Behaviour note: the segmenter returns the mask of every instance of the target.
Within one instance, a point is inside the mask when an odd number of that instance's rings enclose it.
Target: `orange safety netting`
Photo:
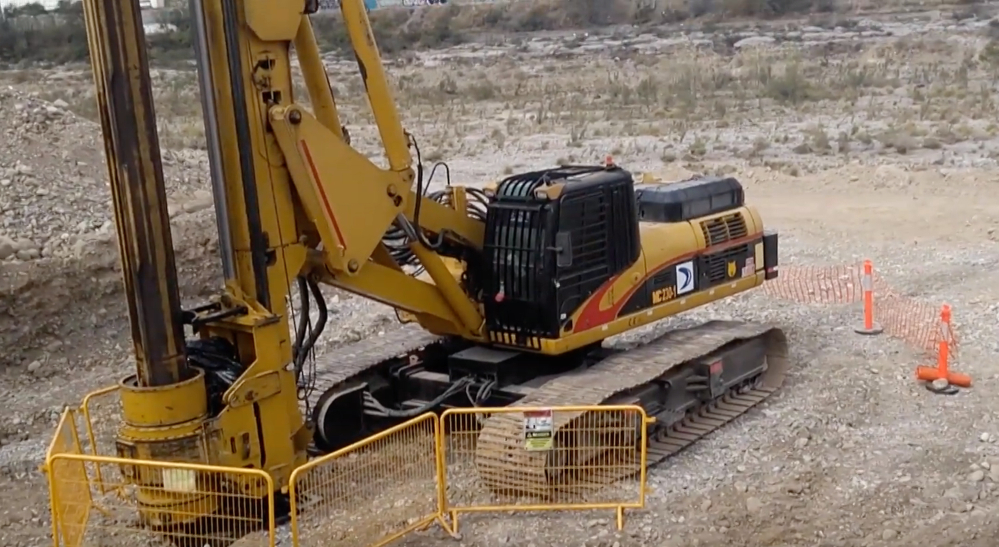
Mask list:
[[[935,353],[942,338],[946,338],[953,351],[958,344],[950,325],[942,325],[940,314],[941,306],[927,303],[896,293],[875,270],[873,277],[873,318],[889,335],[898,338],[919,349]],[[862,284],[863,264],[850,265],[822,266],[781,266],[779,277],[765,284],[764,289],[768,295],[805,304],[854,304],[863,302],[863,289]]]

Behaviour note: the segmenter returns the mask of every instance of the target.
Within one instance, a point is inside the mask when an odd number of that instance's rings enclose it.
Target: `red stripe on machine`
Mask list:
[[[317,169],[308,146],[304,140],[300,142],[306,160],[310,168],[317,189],[331,223],[342,247],[346,249],[346,242],[333,211]]]
[[[642,280],[629,287],[625,294],[620,298],[616,299],[614,304],[606,309],[601,309],[600,305],[608,290],[615,284],[622,274],[615,275],[607,281],[588,299],[578,317],[572,332],[577,333],[606,324],[616,319],[627,302],[636,291],[642,289],[644,284],[655,275],[669,267],[673,267],[682,261],[690,259],[698,255],[715,253],[733,247],[745,244],[760,239],[763,233],[755,233],[716,245],[693,251],[678,256],[670,257],[668,261],[649,269]]]

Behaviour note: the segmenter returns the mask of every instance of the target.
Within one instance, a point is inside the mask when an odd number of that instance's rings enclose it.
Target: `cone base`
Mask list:
[[[854,329],[855,333],[863,335],[877,335],[883,333],[883,329],[880,324],[874,322],[869,329],[862,325]]]
[[[971,377],[964,374],[949,372],[942,372],[937,367],[917,367],[916,376],[918,380],[930,382],[940,379],[946,379],[950,385],[966,388],[971,387],[972,383]]]

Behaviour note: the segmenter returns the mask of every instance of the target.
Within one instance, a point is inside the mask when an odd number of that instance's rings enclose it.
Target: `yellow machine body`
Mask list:
[[[340,8],[389,165],[381,169],[349,144],[307,14],[316,7],[301,0],[208,0],[196,2],[203,90],[211,109],[209,133],[217,213],[228,229],[219,237],[223,257],[230,259],[222,295],[213,303],[183,316],[201,341],[224,340],[241,367],[238,378],[214,401],[206,374],[195,365],[183,370],[182,347],[121,381],[124,422],[119,434],[119,454],[131,458],[189,462],[265,470],[277,489],[286,490],[292,470],[305,462],[318,417],[302,415],[299,409],[299,358],[308,348],[292,336],[292,311],[285,302],[293,286],[330,285],[395,308],[404,318],[462,347],[513,348],[540,359],[576,353],[609,337],[752,288],[769,278],[762,220],[754,207],[739,204],[722,211],[678,220],[638,221],[636,259],[621,267],[563,313],[558,333],[521,335],[489,326],[489,310],[503,295],[471,287],[469,277],[487,275],[469,257],[497,256],[487,219],[468,213],[469,188],[450,186],[446,202],[423,198],[422,164],[413,162],[414,139],[403,129],[362,1],[343,0]],[[148,72],[137,1],[86,0],[87,22],[106,140],[126,273],[141,270],[153,257],[170,256],[157,267],[161,282],[176,285],[166,216],[143,218],[145,207],[125,208],[129,196],[162,196],[162,183],[152,107],[137,99],[148,95]],[[725,265],[726,278],[681,294],[674,274],[672,287],[652,283],[660,274],[735,248],[749,249]],[[211,508],[210,502],[148,491],[142,500],[152,523],[157,511],[175,511],[195,503]],[[405,249],[425,272],[412,276],[385,242],[385,233],[394,226],[409,235]],[[576,183],[555,181],[523,199],[557,202],[573,193]],[[743,232],[719,242],[709,239],[707,224],[738,217]],[[292,51],[301,66],[312,107],[307,110],[295,96],[292,78]],[[158,314],[160,324],[178,320],[170,301],[161,310],[132,305],[134,336],[142,314]],[[127,237],[142,233],[146,225],[168,236],[147,242],[145,255]],[[131,145],[119,119],[128,111],[138,121]],[[151,373],[173,365],[173,380],[150,381]],[[609,169],[585,171],[595,177],[624,175]],[[154,485],[156,476],[132,477],[138,485]],[[131,87],[119,87],[124,73]],[[149,350],[137,345],[137,356]]]

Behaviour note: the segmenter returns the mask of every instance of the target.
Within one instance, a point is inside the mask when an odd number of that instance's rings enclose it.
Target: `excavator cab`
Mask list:
[[[554,169],[525,173],[506,178],[498,184],[488,210],[484,245],[485,315],[489,331],[497,339],[528,347],[534,338],[558,338],[564,330],[572,330],[572,313],[603,284],[636,262],[641,254],[633,177],[630,172],[615,166],[565,166]]]

